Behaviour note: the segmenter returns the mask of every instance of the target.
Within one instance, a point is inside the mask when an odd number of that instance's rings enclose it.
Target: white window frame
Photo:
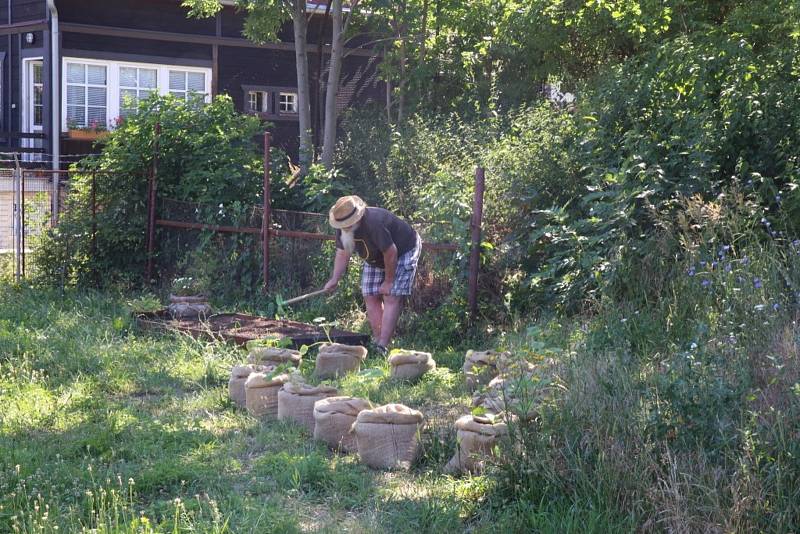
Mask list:
[[[296,115],[298,112],[298,94],[295,92],[289,92],[283,91],[279,92],[276,106],[278,114],[289,115]],[[289,96],[293,97],[293,110],[289,111],[283,110],[282,107],[283,104],[280,99],[285,96]]]
[[[246,112],[252,114],[266,113],[270,113],[270,101],[271,93],[266,90],[256,89],[246,91],[247,97],[246,108]],[[255,93],[260,93],[262,96],[262,109],[251,109],[251,103],[250,97]]]
[[[61,132],[67,131],[67,63],[77,63],[107,67],[106,106],[106,127],[111,130],[116,126],[115,119],[120,116],[120,100],[119,71],[121,67],[157,69],[157,89],[160,96],[169,94],[169,70],[199,73],[205,74],[205,81],[204,102],[209,103],[211,99],[211,78],[212,72],[211,68],[136,62],[100,60],[76,57],[62,57],[61,93]]]

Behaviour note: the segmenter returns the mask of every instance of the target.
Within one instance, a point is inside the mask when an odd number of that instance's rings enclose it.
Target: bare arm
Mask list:
[[[390,288],[394,281],[397,266],[398,252],[396,245],[392,244],[389,248],[383,251],[384,266],[385,272],[384,284]]]
[[[342,249],[337,248],[334,260],[333,272],[330,279],[323,288],[331,292],[335,290],[339,282],[346,272],[349,265],[350,253]]]

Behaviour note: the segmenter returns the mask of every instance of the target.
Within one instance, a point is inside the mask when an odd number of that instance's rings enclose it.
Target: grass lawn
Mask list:
[[[296,425],[261,421],[236,408],[227,396],[230,366],[245,359],[245,351],[220,343],[197,341],[181,335],[152,336],[137,332],[123,300],[96,294],[50,292],[0,286],[0,532],[163,532],[444,532],[493,529],[481,503],[491,489],[490,478],[478,477],[456,479],[440,474],[455,447],[454,419],[466,412],[469,399],[459,373],[463,352],[433,352],[440,367],[415,385],[397,385],[386,378],[351,375],[338,382],[340,393],[367,396],[375,403],[401,402],[426,413],[422,457],[410,473],[372,471],[359,464],[356,457],[332,454]],[[364,367],[386,369],[384,361],[370,357]],[[310,377],[314,357],[308,357],[301,370]]]

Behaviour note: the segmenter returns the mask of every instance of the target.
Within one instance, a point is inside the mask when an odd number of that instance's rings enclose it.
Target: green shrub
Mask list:
[[[66,211],[58,227],[41,239],[41,277],[46,282],[94,282],[96,277],[104,282],[140,282],[144,273],[148,182],[156,156],[158,198],[203,204],[202,213],[180,211],[174,204],[160,202],[156,209],[160,218],[181,217],[190,221],[221,224],[244,223],[252,215],[246,210],[251,206],[260,204],[263,178],[261,146],[253,140],[264,128],[257,118],[237,113],[230,97],[217,97],[207,106],[184,102],[169,95],[142,102],[137,113],[125,119],[111,135],[101,154],[84,160],[74,167]],[[174,266],[182,257],[181,242],[169,241],[169,231],[158,229],[158,263]],[[277,195],[282,196],[283,156],[276,150],[272,155]],[[95,172],[96,221],[91,215],[92,177]],[[92,224],[97,228],[95,250],[91,249]],[[209,246],[221,248],[211,237],[204,237]]]

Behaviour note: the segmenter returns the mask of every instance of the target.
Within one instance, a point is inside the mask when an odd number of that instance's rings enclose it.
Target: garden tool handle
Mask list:
[[[324,294],[329,293],[329,291],[323,288],[323,289],[318,290],[284,301],[283,304],[292,304],[297,303],[312,297]]]

